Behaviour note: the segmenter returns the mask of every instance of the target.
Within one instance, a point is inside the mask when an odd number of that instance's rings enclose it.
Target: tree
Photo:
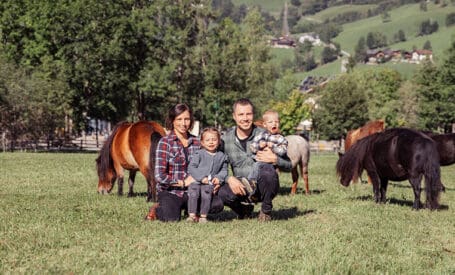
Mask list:
[[[431,42],[428,40],[424,43],[423,48],[423,49],[428,50],[432,50]]]
[[[367,35],[366,41],[366,45],[367,45],[369,49],[381,48],[382,47],[387,46],[387,38],[383,33],[379,32],[369,32]]]
[[[345,74],[329,82],[322,92],[321,97],[318,101],[318,105],[313,114],[313,124],[317,133],[319,133],[322,139],[338,139],[347,133],[348,130],[359,127],[368,121],[368,106],[366,96],[361,87],[358,86],[357,79],[351,74]]]
[[[382,22],[385,23],[389,22],[391,21],[391,17],[389,13],[387,13],[389,12],[385,10],[382,14],[381,16],[382,18]]]
[[[296,126],[302,121],[309,118],[310,114],[311,106],[307,103],[305,103],[306,97],[301,93],[297,90],[293,90],[290,95],[289,98],[284,101],[278,102],[273,102],[270,107],[276,110],[280,115],[280,129],[282,134],[285,135],[294,134]]]
[[[398,101],[401,106],[397,115],[397,126],[402,127],[406,127],[415,129],[419,129],[419,119],[418,115],[419,109],[419,103],[417,89],[417,85],[411,81],[405,81],[398,90],[399,99]]]
[[[328,46],[324,47],[322,52],[321,55],[321,64],[325,64],[333,61],[337,59],[338,57],[338,52],[337,50],[332,48],[333,47],[326,47]]]
[[[439,90],[441,99],[439,112],[438,117],[439,126],[447,133],[452,131],[453,124],[455,123],[455,62],[455,42],[453,41],[451,46],[447,51],[444,60],[439,69],[440,74],[438,76],[441,90]]]
[[[406,41],[406,37],[404,32],[401,28],[395,35],[394,33],[394,41],[397,42],[402,42]]]
[[[20,140],[28,140],[32,139],[36,142],[39,138],[44,137],[52,139],[57,128],[64,128],[64,120],[68,104],[65,94],[69,90],[63,81],[50,80],[40,72],[35,72],[29,73],[25,70],[11,63],[7,62],[5,58],[1,57],[0,60],[0,129],[7,134],[7,138],[11,139],[11,149],[14,149],[16,142]]]
[[[359,87],[364,91],[368,99],[368,116],[370,120],[384,119],[386,124],[390,127],[398,126],[397,113],[400,113],[398,101],[399,99],[398,90],[401,85],[402,79],[400,74],[395,70],[384,68],[386,69],[374,70],[370,70],[356,74]]]
[[[418,86],[419,104],[419,120],[420,128],[428,130],[437,130],[441,125],[442,116],[441,116],[443,105],[441,92],[442,88],[438,80],[438,75],[439,73],[437,67],[432,63],[426,60],[422,65],[414,77],[414,80]]]
[[[446,25],[447,27],[451,26],[455,24],[455,12],[454,12],[447,14],[446,19]]]
[[[355,61],[364,63],[366,61],[367,57],[367,49],[365,39],[364,37],[360,37],[357,44],[355,48],[355,52],[354,57],[355,55]]]
[[[419,6],[420,10],[426,12],[427,10],[427,5],[426,1],[421,1]]]

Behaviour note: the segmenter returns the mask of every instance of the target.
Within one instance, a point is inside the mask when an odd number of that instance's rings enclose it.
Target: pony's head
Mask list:
[[[116,177],[115,171],[111,168],[107,167],[104,167],[103,163],[101,160],[101,156],[96,159],[96,165],[98,177],[99,178],[98,185],[98,193],[101,194],[106,194],[110,193],[113,187],[113,184]]]
[[[350,183],[353,178],[353,177],[352,173],[346,172],[344,172],[345,167],[344,166],[345,164],[343,159],[345,155],[343,153],[339,152],[338,154],[339,158],[336,165],[337,175],[339,177],[340,181],[341,184],[346,187],[350,185]]]

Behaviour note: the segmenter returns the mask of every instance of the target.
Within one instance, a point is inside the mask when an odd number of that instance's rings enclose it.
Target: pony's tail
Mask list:
[[[436,150],[431,150],[427,150],[428,155],[427,160],[424,165],[425,186],[426,194],[426,204],[429,209],[434,210],[439,208],[439,200],[440,192],[445,189],[441,182],[440,175],[440,170],[439,157],[436,152]]]
[[[358,141],[343,155],[338,159],[336,166],[337,176],[341,179],[341,183],[345,186],[349,185],[350,181],[354,182],[358,180],[364,167],[363,166],[363,161],[367,153],[370,149],[370,141],[373,136],[369,136]]]
[[[115,177],[115,169],[113,169],[113,160],[111,156],[111,149],[113,141],[114,138],[117,132],[120,127],[121,126],[127,122],[121,122],[116,125],[113,130],[111,134],[104,143],[99,153],[99,155],[97,159],[96,158],[97,170],[98,176],[101,181],[107,181],[108,179],[108,170],[112,170]]]

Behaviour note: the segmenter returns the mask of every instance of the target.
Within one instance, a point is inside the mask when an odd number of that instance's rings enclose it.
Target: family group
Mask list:
[[[166,128],[170,130],[168,134],[160,139],[156,149],[155,168],[155,179],[157,183],[157,202],[149,209],[146,220],[175,221],[181,220],[183,210],[188,212],[187,221],[203,223],[207,222],[207,214],[221,213],[226,205],[241,219],[251,218],[255,203],[262,202],[258,217],[258,221],[270,221],[273,206],[272,202],[279,190],[279,179],[276,168],[287,171],[291,170],[291,162],[287,155],[287,141],[280,133],[280,124],[278,112],[272,110],[266,111],[263,115],[264,128],[253,125],[254,113],[254,107],[251,101],[246,98],[238,99],[233,105],[232,115],[236,125],[222,135],[214,126],[203,129],[199,138],[190,133],[194,122],[194,118],[192,110],[187,104],[181,103],[170,108],[166,118]],[[233,175],[229,175],[227,166],[231,167]]]

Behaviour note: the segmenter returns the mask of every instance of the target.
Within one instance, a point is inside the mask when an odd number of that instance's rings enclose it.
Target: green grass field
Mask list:
[[[122,197],[113,194],[103,196],[96,193],[97,178],[94,167],[96,154],[0,153],[0,274],[37,273],[115,273],[119,274],[170,273],[187,274],[236,273],[249,274],[254,273],[321,274],[326,273],[349,274],[453,274],[455,270],[455,166],[442,168],[442,177],[448,191],[441,196],[442,210],[433,212],[427,210],[415,211],[411,209],[413,194],[408,182],[391,183],[388,190],[388,203],[377,206],[372,200],[372,187],[366,184],[356,184],[344,189],[337,181],[334,170],[337,157],[333,154],[312,155],[310,167],[310,187],[312,195],[302,195],[302,183],[298,195],[289,196],[290,175],[281,174],[282,189],[274,202],[273,222],[259,223],[256,219],[236,220],[234,215],[227,207],[224,212],[212,217],[215,221],[208,224],[145,222],[143,218],[151,204],[144,201],[145,183],[142,176],[137,177],[136,190],[140,195],[132,198]],[[260,209],[257,204],[255,214]]]
[[[362,36],[366,37],[368,33],[377,31],[383,33],[387,36],[389,43],[392,41],[393,35],[401,29],[405,32],[407,41],[402,43],[389,45],[390,48],[397,49],[403,49],[412,50],[412,45],[418,48],[422,48],[425,41],[429,40],[432,45],[435,57],[441,58],[444,50],[450,47],[451,43],[451,35],[455,33],[455,27],[446,28],[445,23],[445,19],[447,14],[455,11],[455,6],[451,5],[444,8],[429,3],[427,12],[419,11],[419,4],[405,5],[396,9],[394,9],[390,12],[391,18],[391,22],[383,23],[380,15],[362,20],[343,25],[343,31],[333,40],[340,44],[342,49],[354,54],[354,49],[357,44],[360,37]],[[439,26],[439,30],[431,35],[420,37],[417,36],[421,22],[429,19],[438,21]]]

